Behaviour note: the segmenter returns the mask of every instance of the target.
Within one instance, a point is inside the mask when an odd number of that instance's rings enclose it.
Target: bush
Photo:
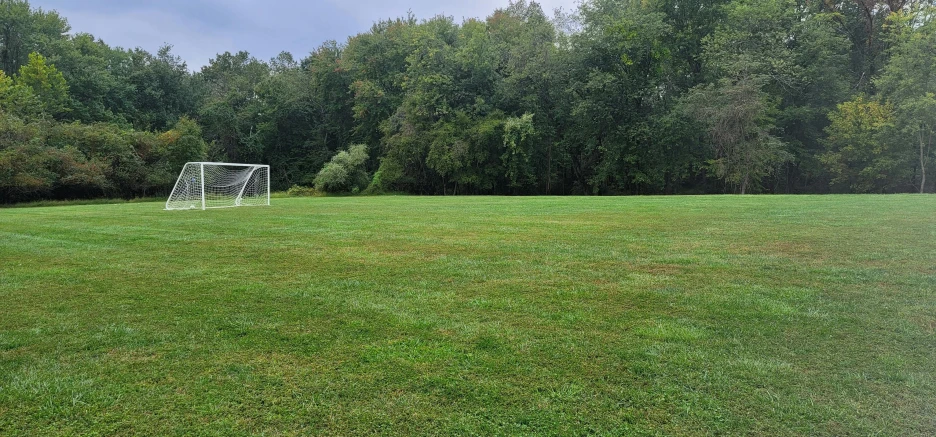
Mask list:
[[[315,196],[319,194],[315,188],[306,186],[298,185],[294,185],[287,190],[287,195],[290,197],[308,197]]]
[[[323,167],[314,179],[314,185],[315,189],[322,192],[343,193],[356,193],[364,189],[370,181],[365,166],[368,157],[366,145],[352,145],[348,151],[340,151]]]
[[[165,145],[167,164],[176,171],[180,170],[187,162],[196,162],[205,160],[207,155],[208,147],[202,137],[202,129],[196,122],[186,117],[182,117],[176,124],[174,128],[160,135],[159,138]]]
[[[63,123],[46,119],[26,119],[4,111],[0,106],[0,203],[8,203],[49,199],[78,199],[103,196],[128,198],[166,193],[171,189],[179,170],[184,162],[201,160],[205,155],[207,146],[201,138],[200,127],[193,121],[184,118],[171,130],[162,134],[124,129],[117,125],[102,123],[89,124]]]

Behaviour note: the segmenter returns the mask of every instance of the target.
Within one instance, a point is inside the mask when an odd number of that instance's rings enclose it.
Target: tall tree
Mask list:
[[[247,52],[242,51],[235,54],[228,52],[220,54],[203,67],[197,78],[205,88],[206,98],[204,105],[200,108],[199,116],[204,126],[206,139],[217,142],[224,156],[219,157],[236,163],[241,156],[252,158],[262,154],[262,145],[254,141],[256,133],[257,119],[262,105],[256,87],[269,76],[269,66],[253,57]]]
[[[28,62],[28,54],[35,52],[41,52],[54,41],[64,39],[66,34],[70,29],[67,21],[54,11],[44,11],[40,9],[33,9],[27,0],[0,0],[0,70],[11,74],[16,72]]]
[[[520,117],[512,117],[507,119],[504,125],[504,152],[501,158],[505,167],[509,186],[515,188],[522,187],[531,181],[535,180],[531,159],[533,146],[532,141],[535,134],[535,129],[533,121],[534,114],[527,113]]]
[[[381,163],[381,174],[385,182],[399,188],[435,193],[447,193],[450,186],[453,191],[480,193],[494,189],[499,172],[493,151],[497,150],[501,113],[494,110],[491,102],[498,78],[492,53],[494,48],[483,22],[470,20],[460,27],[448,17],[437,17],[420,25],[412,35],[418,43],[407,59],[408,66],[403,87],[405,97],[396,112],[382,126],[386,155]]]
[[[763,77],[745,76],[734,78],[723,78],[716,84],[695,88],[687,100],[689,111],[705,128],[714,147],[715,156],[709,163],[716,176],[737,187],[742,195],[748,192],[764,177],[771,174],[784,162],[791,158],[784,145],[771,131],[774,122],[770,115],[775,107],[769,96],[760,89],[764,86]]]
[[[43,111],[41,103],[35,95],[30,87],[15,83],[13,79],[8,76],[2,71],[0,71],[0,111],[12,114],[24,118],[30,118],[40,116]]]
[[[351,76],[342,59],[342,48],[335,41],[325,43],[298,64],[290,53],[282,53],[271,61],[271,74],[256,87],[261,104],[256,133],[251,140],[263,145],[262,161],[273,165],[273,186],[286,188],[294,184],[311,185],[317,172],[338,150],[347,147],[353,134],[352,103],[350,91]]]
[[[350,89],[353,97],[354,141],[370,145],[372,150],[379,150],[382,136],[381,124],[391,116],[401,104],[404,95],[403,86],[408,63],[407,58],[416,47],[417,41],[414,35],[418,21],[410,13],[407,17],[380,21],[374,24],[370,31],[351,37],[342,53],[343,66],[351,72],[353,79]]]
[[[926,191],[927,185],[927,172],[929,163],[933,160],[934,146],[936,139],[936,20],[934,16],[936,8],[922,8],[911,14],[897,14],[892,17],[891,24],[895,28],[892,40],[893,46],[890,59],[883,72],[876,82],[883,95],[894,104],[896,112],[896,131],[904,143],[912,146],[908,148],[916,153],[919,172],[916,177],[920,194]]]
[[[71,89],[68,105],[69,109],[67,119],[85,123],[110,122],[126,125],[138,114],[134,103],[137,91],[128,79],[130,63],[129,53],[119,49],[112,48],[102,41],[87,33],[79,33],[48,47],[49,58],[62,72]]]
[[[802,67],[795,62],[795,56],[789,45],[791,24],[795,19],[795,10],[790,0],[735,0],[727,6],[727,21],[705,40],[705,54],[706,66],[716,79],[712,84],[695,87],[687,97],[689,113],[704,126],[714,147],[715,157],[709,163],[717,176],[738,187],[742,194],[759,185],[763,177],[773,174],[779,166],[792,157],[776,134],[776,115],[782,89],[802,86]]]
[[[163,45],[154,55],[138,48],[129,53],[129,66],[126,78],[121,78],[133,88],[132,101],[133,112],[129,120],[136,129],[149,129],[162,130],[171,128],[180,119],[195,115],[201,97],[195,87],[186,62],[172,52],[172,45]]]
[[[861,95],[853,100],[842,103],[829,116],[831,123],[826,129],[828,135],[825,141],[827,150],[820,158],[832,176],[830,183],[835,192],[882,193],[893,192],[902,189],[904,176],[910,171],[906,157],[891,137],[895,120],[894,106],[873,100],[868,100]]]
[[[487,18],[487,26],[496,47],[497,64],[496,69],[503,79],[499,81],[493,104],[510,117],[506,123],[529,115],[530,125],[522,147],[527,149],[528,172],[532,177],[514,180],[508,170],[508,184],[512,189],[527,192],[549,193],[555,189],[559,170],[557,139],[566,126],[568,117],[559,108],[564,98],[567,70],[560,66],[563,59],[559,32],[536,2],[520,0],[511,2],[506,8],[497,10]]]
[[[662,189],[665,162],[657,152],[661,150],[655,143],[651,120],[665,111],[663,90],[670,70],[671,50],[665,45],[663,36],[671,31],[662,14],[637,2],[614,0],[597,0],[582,5],[580,12],[583,22],[582,32],[572,37],[573,63],[574,72],[569,86],[573,127],[564,133],[570,168],[577,191],[596,193],[637,193]]]
[[[42,112],[51,116],[58,116],[63,114],[67,111],[68,95],[68,87],[61,72],[56,69],[54,65],[48,64],[43,56],[37,53],[33,53],[28,56],[29,62],[21,67],[15,81],[17,85],[31,88],[32,92],[38,99]]]

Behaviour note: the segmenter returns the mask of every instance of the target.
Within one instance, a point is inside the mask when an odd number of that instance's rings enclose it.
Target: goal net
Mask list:
[[[166,210],[221,208],[228,207],[270,205],[269,165],[263,165],[205,162],[189,162],[184,167],[166,203]]]

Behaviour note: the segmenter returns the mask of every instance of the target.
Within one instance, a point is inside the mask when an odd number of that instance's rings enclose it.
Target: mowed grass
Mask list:
[[[274,206],[203,211],[163,211],[160,203],[0,209],[0,435],[902,435],[936,434],[936,196],[900,196],[767,196],[569,198],[441,197],[274,198]]]

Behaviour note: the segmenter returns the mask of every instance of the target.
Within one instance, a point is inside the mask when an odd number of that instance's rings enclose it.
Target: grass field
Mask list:
[[[0,435],[531,435],[936,435],[936,196],[900,196],[639,197],[595,198],[414,197],[276,198],[272,207],[163,212],[159,203],[0,209]]]

